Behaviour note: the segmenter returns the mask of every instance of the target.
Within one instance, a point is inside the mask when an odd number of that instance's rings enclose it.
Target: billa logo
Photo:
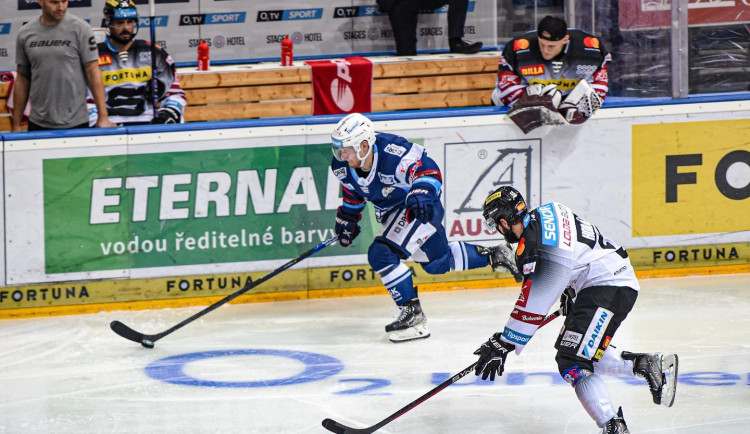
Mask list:
[[[111,55],[103,55],[99,57],[99,61],[98,62],[99,66],[111,65],[112,64],[112,60]]]
[[[537,65],[532,65],[520,68],[520,71],[522,75],[527,75],[525,76],[534,75],[540,75],[545,73],[544,65],[540,64]]]

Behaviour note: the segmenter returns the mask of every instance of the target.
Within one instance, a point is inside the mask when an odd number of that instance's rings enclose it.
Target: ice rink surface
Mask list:
[[[517,288],[421,293],[431,338],[397,345],[389,342],[383,330],[396,311],[389,296],[380,296],[224,306],[166,337],[149,350],[113,334],[108,325],[115,318],[143,333],[159,333],[198,311],[200,307],[0,321],[0,433],[325,433],[320,421],[328,417],[357,428],[376,424],[475,361],[472,352],[494,332],[501,330],[517,297]],[[750,433],[750,275],[734,275],[641,280],[642,290],[635,308],[612,341],[618,348],[641,352],[676,352],[680,358],[680,372],[675,407],[654,406],[644,381],[605,377],[615,405],[621,405],[632,433]],[[507,372],[495,383],[478,381],[472,373],[380,430],[384,433],[595,433],[599,431],[580,406],[571,387],[558,376],[552,345],[563,321],[557,319],[536,334],[521,356],[509,355]]]

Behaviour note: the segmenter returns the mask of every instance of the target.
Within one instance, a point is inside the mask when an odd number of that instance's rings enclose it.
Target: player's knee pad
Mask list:
[[[558,369],[563,379],[573,386],[586,376],[592,374],[594,370],[592,361],[579,358],[573,354],[569,354],[559,350],[555,359],[558,365]]]
[[[373,270],[377,271],[396,264],[400,264],[400,257],[386,244],[375,240],[368,249],[368,262]]]
[[[564,380],[570,384],[575,388],[577,384],[589,376],[593,375],[593,371],[586,369],[581,368],[578,366],[572,366],[560,372]]]

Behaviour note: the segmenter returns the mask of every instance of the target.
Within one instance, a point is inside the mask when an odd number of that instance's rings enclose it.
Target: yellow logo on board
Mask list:
[[[750,227],[750,179],[746,174],[750,166],[750,143],[747,138],[750,127],[750,118],[737,120],[669,123],[632,126],[632,236],[636,237],[748,231]]]

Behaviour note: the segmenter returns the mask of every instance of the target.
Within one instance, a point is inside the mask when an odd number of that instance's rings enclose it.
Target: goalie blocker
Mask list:
[[[506,114],[525,134],[539,127],[549,125],[556,125],[579,124],[584,122],[596,112],[602,105],[602,99],[586,80],[581,80],[561,103],[560,101],[560,93],[553,85],[542,88],[538,85],[528,86],[526,95],[519,99]]]

